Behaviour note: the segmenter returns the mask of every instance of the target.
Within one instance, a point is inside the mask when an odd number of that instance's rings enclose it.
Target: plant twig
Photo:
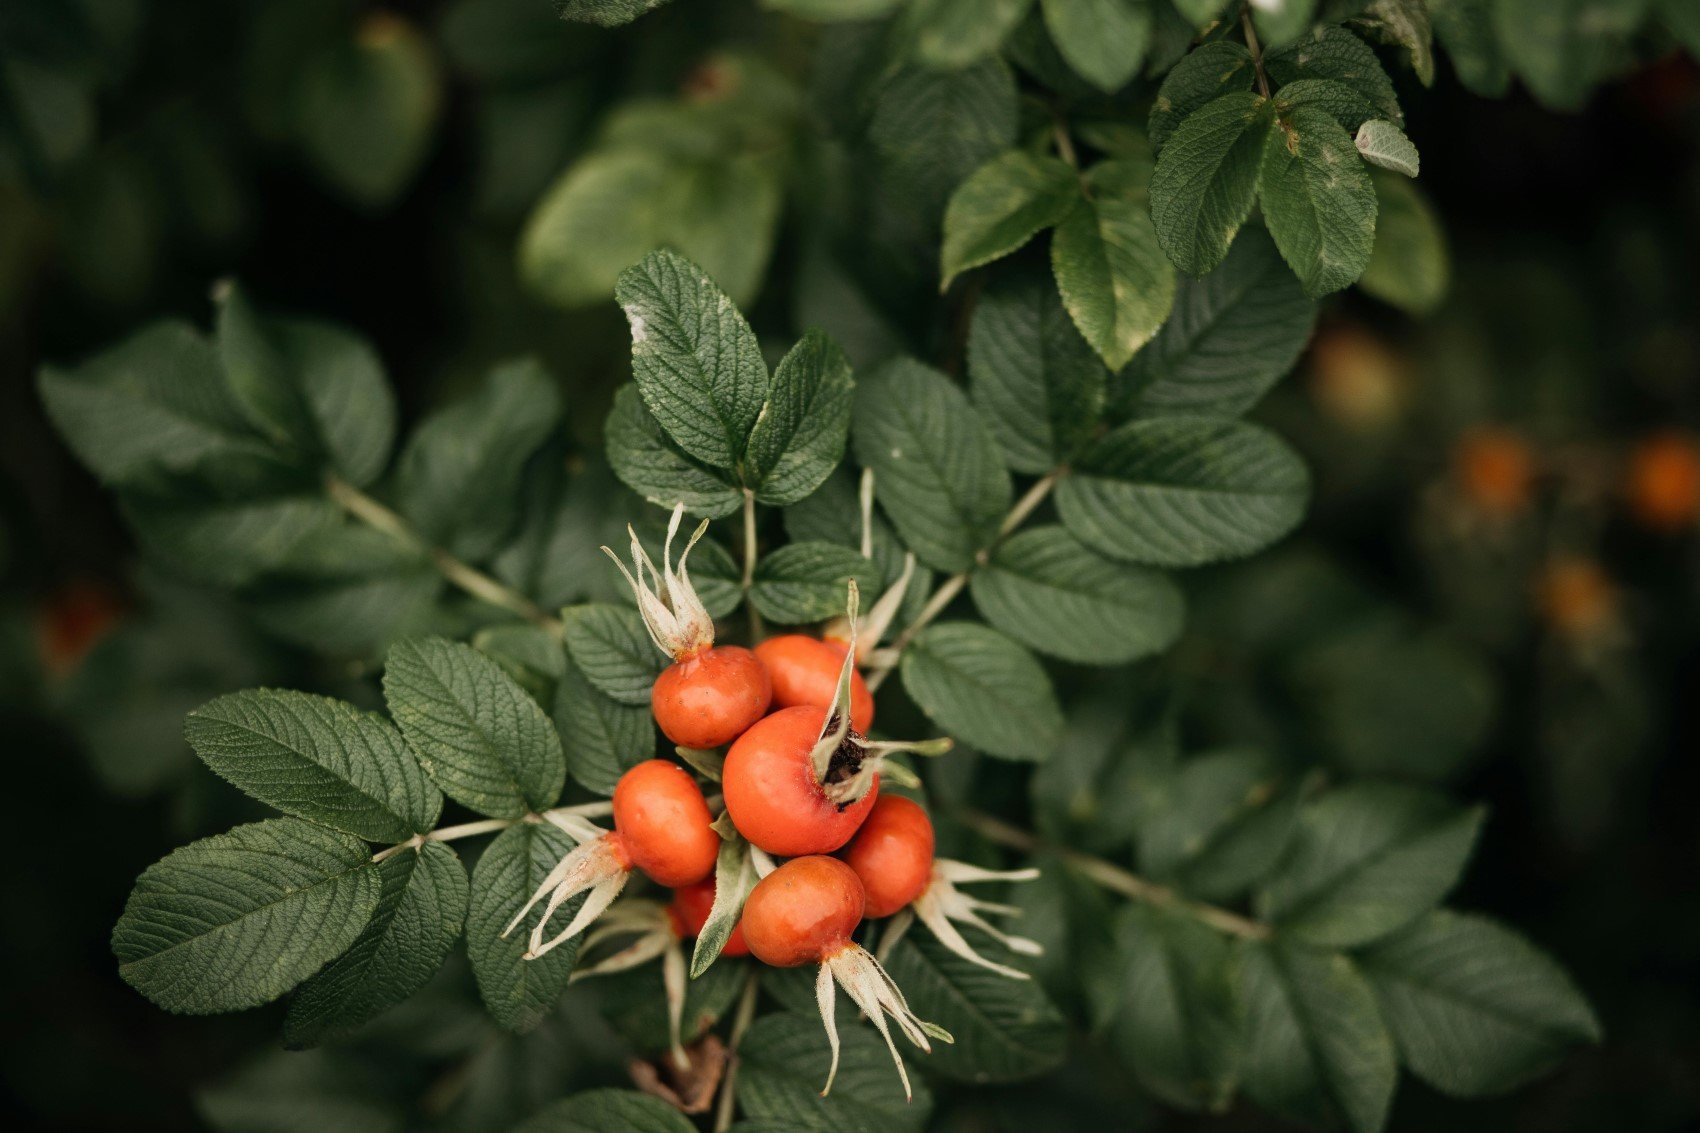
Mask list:
[[[326,477],[326,489],[331,498],[351,516],[411,547],[425,552],[446,580],[469,595],[492,605],[512,611],[558,638],[564,635],[563,624],[524,595],[459,559],[444,549],[429,545],[404,518],[386,506],[334,474]]]
[[[739,1046],[754,1016],[759,984],[759,971],[752,967],[735,1010],[727,1047],[727,1065],[723,1079],[713,1127],[714,1133],[723,1133],[731,1127],[735,1114],[736,1085],[739,1066]]]
[[[1249,4],[1242,11],[1242,23],[1247,47],[1253,58],[1256,77],[1260,93],[1264,99],[1270,98],[1271,92],[1263,61],[1263,52],[1254,27]]]
[[[1271,934],[1271,928],[1266,924],[1219,907],[1190,901],[1168,887],[1154,883],[1109,862],[1065,847],[1049,845],[1029,832],[977,811],[964,811],[959,815],[965,824],[995,843],[1028,852],[1044,851],[1056,855],[1102,888],[1156,906],[1174,909],[1224,933],[1250,939],[1267,939]]]
[[[743,492],[743,531],[744,537],[741,588],[749,614],[752,644],[759,642],[765,634],[761,616],[750,598],[757,558],[756,502],[753,490],[746,488]]]

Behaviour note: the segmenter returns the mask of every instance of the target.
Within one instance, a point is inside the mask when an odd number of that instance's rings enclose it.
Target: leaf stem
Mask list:
[[[1253,58],[1256,77],[1260,92],[1263,98],[1268,99],[1272,94],[1264,66],[1262,48],[1254,27],[1249,4],[1241,10],[1242,22],[1247,47]]]
[[[728,1059],[713,1127],[714,1133],[723,1133],[731,1127],[735,1114],[736,1085],[739,1066],[739,1047],[754,1015],[759,984],[759,970],[752,967],[737,1005],[729,1036],[727,1052]]]
[[[409,546],[426,552],[439,572],[450,583],[474,598],[515,613],[559,638],[565,633],[563,624],[524,595],[459,559],[444,549],[428,544],[402,516],[333,473],[325,478],[326,489],[331,499],[357,520]]]
[[[753,490],[745,488],[743,492],[743,568],[741,588],[749,614],[752,644],[759,642],[765,635],[761,616],[750,598],[757,558],[756,500]]]
[[[1249,939],[1267,939],[1272,935],[1269,925],[1216,906],[1190,901],[1168,887],[1147,880],[1110,862],[1064,847],[1049,845],[1029,832],[978,811],[966,810],[958,815],[965,824],[994,843],[1027,852],[1048,852],[1056,855],[1089,879],[1103,888],[1141,902],[1178,911],[1224,933]]]
[[[974,569],[985,564],[996,547],[1025,521],[1049,495],[1066,471],[1065,467],[1059,466],[1037,481],[1007,513],[991,543],[977,553],[975,566],[950,576],[942,583],[912,621],[901,631],[890,648],[882,651],[880,660],[871,665],[865,679],[870,692],[877,691],[895,667],[903,651],[917,634],[941,614],[967,585]]]

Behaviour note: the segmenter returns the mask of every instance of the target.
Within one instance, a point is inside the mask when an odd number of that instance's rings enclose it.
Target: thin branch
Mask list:
[[[512,611],[558,638],[565,632],[562,623],[524,595],[462,561],[444,549],[429,545],[402,516],[334,474],[326,477],[326,489],[331,498],[351,516],[411,547],[425,552],[446,580],[466,593],[489,604]]]
[[[1247,46],[1253,58],[1256,77],[1261,96],[1266,99],[1271,96],[1271,90],[1264,67],[1263,52],[1254,27],[1249,4],[1242,12],[1242,24]]]
[[[735,1116],[736,1085],[739,1066],[739,1046],[754,1016],[759,983],[759,971],[752,967],[736,1008],[729,1036],[727,1051],[728,1061],[723,1079],[713,1127],[714,1133],[723,1133],[731,1127]]]
[[[1219,907],[1190,901],[1168,887],[1151,882],[1110,862],[1063,847],[1049,845],[1031,833],[980,812],[966,811],[959,814],[964,823],[993,842],[1027,852],[1045,851],[1054,854],[1101,887],[1132,899],[1182,912],[1221,932],[1249,939],[1268,939],[1272,933],[1268,925]]]
[[[760,641],[764,635],[763,623],[759,612],[750,598],[757,558],[756,502],[753,490],[746,488],[743,492],[743,530],[744,536],[741,587],[750,618],[752,644]]]

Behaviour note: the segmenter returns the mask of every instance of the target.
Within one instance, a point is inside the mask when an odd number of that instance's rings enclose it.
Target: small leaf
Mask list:
[[[186,739],[211,769],[255,798],[290,814],[379,843],[398,843],[433,828],[443,800],[394,726],[382,717],[331,698],[291,691],[253,690],[224,695],[189,714],[185,727]]]
[[[1059,54],[1077,74],[1105,92],[1114,92],[1128,83],[1138,72],[1152,40],[1153,12],[1150,0],[1040,0],[1045,24]]]
[[[1217,98],[1183,119],[1159,155],[1151,186],[1151,214],[1160,244],[1175,266],[1195,277],[1207,274],[1222,261],[1251,210],[1274,117],[1271,103],[1253,92],[1235,92]]]
[[[907,546],[927,565],[946,571],[967,570],[979,550],[992,542],[1011,500],[1011,485],[990,433],[961,390],[936,370],[909,359],[896,359],[868,374],[858,385],[853,422],[853,442],[858,463],[875,471],[877,499]]]
[[[1425,0],[1369,0],[1354,22],[1374,35],[1378,41],[1404,49],[1413,72],[1424,86],[1432,85],[1435,77],[1435,62],[1430,21]],[[1608,11],[1614,3],[1626,31],[1631,31],[1638,20],[1643,6],[1643,0],[1629,0],[1627,7],[1617,0],[1609,0]]]
[[[1360,93],[1347,85],[1333,80],[1305,79],[1283,86],[1276,97],[1277,111],[1282,114],[1297,106],[1311,106],[1325,111],[1350,133],[1355,133],[1362,124],[1377,117],[1378,109]]]
[[[810,329],[786,355],[776,368],[768,398],[750,433],[744,468],[744,484],[756,490],[758,502],[783,507],[809,496],[844,458],[854,388],[849,361],[841,348],[821,331]]]
[[[714,879],[715,895],[709,914],[697,936],[690,963],[690,977],[697,980],[720,955],[729,937],[737,927],[745,901],[758,880],[749,844],[733,830],[731,837],[725,839],[718,852]]]
[[[547,809],[558,800],[566,772],[559,737],[540,707],[492,660],[468,646],[437,638],[414,638],[392,646],[385,662],[384,689],[388,708],[422,764],[444,793],[474,810],[495,817],[515,818]]]
[[[610,796],[620,776],[638,763],[654,756],[656,750],[655,723],[647,705],[628,705],[609,697],[588,680],[576,664],[570,664],[557,684],[553,718],[568,756],[567,773],[578,783],[596,794]]]
[[[1384,120],[1375,119],[1364,122],[1358,129],[1353,143],[1365,161],[1412,178],[1419,175],[1419,156],[1416,148],[1398,127]]]
[[[1376,208],[1374,189],[1350,137],[1330,113],[1313,105],[1298,105],[1283,114],[1276,129],[1268,135],[1259,188],[1266,225],[1282,255],[1313,299],[1339,290],[1355,282],[1367,266],[1373,248]]]
[[[607,27],[614,27],[624,25],[665,4],[669,0],[562,0],[557,9],[561,18]],[[618,1122],[610,1122],[603,1125],[610,1126]],[[646,1129],[641,1133],[652,1133]]]
[[[1076,663],[1098,665],[1123,664],[1168,648],[1180,635],[1184,610],[1183,596],[1166,575],[1142,567],[1112,562],[1095,554],[1058,525],[1023,531],[1000,543],[987,564],[972,575],[971,591],[977,606],[992,625],[1032,649]]]
[[[1430,314],[1445,299],[1451,281],[1451,262],[1445,234],[1435,208],[1408,179],[1381,173],[1371,173],[1378,199],[1378,217],[1375,244],[1369,264],[1358,283],[1361,290],[1416,315]]]
[[[1056,224],[1072,209],[1079,195],[1075,170],[1058,158],[1033,155],[1025,150],[1011,150],[980,167],[954,191],[945,212],[941,267],[941,289],[946,289],[959,274],[1015,252],[1037,233]]]
[[[742,460],[748,438],[768,396],[769,378],[754,335],[744,317],[702,269],[672,251],[656,251],[622,274],[614,292],[631,325],[633,377],[644,402],[664,430],[686,453],[714,467],[731,470]]]
[[[739,1105],[748,1119],[782,1121],[788,1129],[837,1133],[860,1131],[887,1133],[917,1133],[926,1126],[933,1102],[924,1078],[912,1076],[914,1099],[906,1102],[889,1054],[871,1026],[849,1024],[840,1010],[842,1053],[831,1094],[820,1096],[830,1061],[826,1034],[818,1018],[784,1012],[759,1018],[746,1033],[740,1052]]]
[[[939,943],[929,931],[917,928],[905,936],[883,962],[917,1015],[943,1027],[956,1040],[951,1044],[938,1044],[925,1060],[926,1069],[950,1080],[981,1084],[1019,1081],[1043,1075],[1063,1063],[1068,1051],[1067,1027],[1062,1016],[1035,981],[1014,979],[966,960]],[[988,936],[970,927],[963,931],[974,949],[997,962],[1008,964],[1014,957]]]
[[[1166,75],[1154,100],[1148,122],[1150,143],[1154,151],[1160,152],[1181,122],[1205,105],[1226,94],[1251,91],[1255,81],[1255,64],[1250,52],[1240,43],[1229,39],[1204,44],[1184,56]]]
[[[291,1048],[309,1046],[350,1030],[410,997],[432,978],[461,934],[469,899],[468,877],[454,852],[443,843],[429,842],[417,850],[402,850],[376,865],[383,884],[381,899],[364,931],[347,952],[302,985],[292,998],[284,1026],[286,1042]]]
[[[1104,367],[1072,324],[1050,281],[1034,271],[1001,274],[984,289],[974,308],[967,348],[971,396],[1004,453],[1005,462],[1014,470],[1035,474],[1047,473],[1082,445],[1099,420],[1107,377]]]
[[[1170,417],[1130,422],[1102,438],[1077,461],[1074,472],[1059,483],[1056,500],[1063,523],[1082,543],[1113,558],[1159,566],[1191,566],[1248,555],[1273,543],[1298,525],[1309,495],[1309,475],[1296,454],[1272,433],[1246,423],[1187,417]]]
[[[877,594],[882,577],[874,563],[849,548],[826,542],[796,542],[780,547],[757,563],[749,599],[763,616],[779,624],[798,625],[823,621],[844,613],[848,580],[854,578],[864,594]]]
[[[1350,947],[1370,942],[1405,925],[1436,905],[1455,884],[1473,849],[1483,817],[1481,809],[1458,809],[1431,792],[1388,784],[1360,783],[1331,792],[1303,808],[1296,840],[1279,871],[1268,882],[1258,904],[1261,912],[1286,936],[1322,946]]]
[[[515,1128],[513,1133],[602,1133],[617,1129],[627,1133],[691,1133],[695,1128],[687,1118],[665,1100],[632,1090],[601,1088],[582,1091],[551,1103]],[[656,6],[665,0],[627,0],[626,7],[641,3],[645,9]],[[573,0],[582,9],[587,0]]]
[[[1293,1120],[1322,1124],[1341,1116],[1353,1133],[1378,1133],[1384,1127],[1396,1082],[1397,1068],[1393,1043],[1380,1017],[1372,990],[1348,958],[1289,945],[1241,941],[1240,987],[1245,1021],[1245,1044],[1241,1072],[1245,1092],[1260,1105]]]
[[[905,690],[943,732],[991,755],[1009,759],[1039,762],[1050,756],[1062,730],[1062,718],[1048,674],[1028,652],[995,630],[966,621],[929,626],[913,640],[902,656],[901,671]]]
[[[666,436],[633,385],[622,385],[617,392],[604,430],[608,458],[619,479],[650,502],[669,509],[681,501],[694,516],[717,519],[736,512],[742,504],[742,493],[714,471],[684,455]]]
[[[648,634],[641,617],[635,607],[593,603],[568,608],[562,611],[567,649],[573,663],[597,690],[621,704],[648,708],[652,684],[668,662]]]
[[[1051,246],[1053,271],[1064,305],[1083,336],[1111,369],[1119,369],[1156,334],[1169,314],[1175,291],[1175,269],[1162,252],[1145,198],[1145,176],[1133,162],[1103,162],[1087,175],[1092,192],[1058,227]]]
[[[1600,1041],[1600,1027],[1591,1009],[1560,966],[1517,934],[1487,919],[1438,909],[1360,954],[1357,962],[1376,991],[1382,1013],[1399,1046],[1402,1058],[1421,1079],[1453,1096],[1475,1097],[1505,1092],[1551,1069],[1572,1046]]]
[[[1316,318],[1316,305],[1307,297],[1264,230],[1254,227],[1243,230],[1220,267],[1202,280],[1182,280],[1172,312],[1155,339],[1112,381],[1111,408],[1116,416],[1179,413],[1234,417],[1252,407],[1293,366],[1309,338]]]
[[[465,559],[478,560],[494,553],[509,536],[518,518],[519,489],[526,462],[557,426],[562,406],[553,381],[537,361],[527,359],[496,366],[475,393],[435,411],[418,426],[402,453],[396,474],[398,506],[426,540]]]
[[[1327,25],[1291,44],[1268,53],[1264,61],[1268,77],[1279,89],[1304,80],[1332,80],[1351,88],[1378,111],[1378,115],[1400,125],[1404,120],[1393,84],[1372,49],[1353,33],[1338,25]]]
[[[112,945],[123,978],[159,1006],[176,1013],[204,1014],[245,1009],[276,999],[346,949],[357,939],[379,902],[382,884],[365,845],[356,838],[291,817],[241,826],[174,851],[142,873],[113,932]]]
[[[534,960],[521,959],[528,947],[528,934],[543,914],[545,904],[540,902],[505,940],[500,935],[556,864],[576,846],[574,840],[549,823],[521,822],[508,827],[485,849],[474,868],[466,924],[467,952],[483,1001],[496,1021],[506,1029],[520,1033],[535,1028],[552,1010],[569,981],[583,936],[574,938]],[[555,915],[565,925],[582,903],[583,897],[567,901]]]

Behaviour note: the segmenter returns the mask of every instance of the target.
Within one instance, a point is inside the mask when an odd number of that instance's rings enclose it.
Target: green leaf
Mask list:
[[[342,1052],[317,1051],[302,1053],[273,1050],[265,1053],[216,1082],[194,1092],[195,1110],[218,1133],[279,1133],[283,1131],[312,1130],[321,1133],[406,1133],[407,1110],[392,1083]]]
[[[968,68],[950,72],[911,66],[897,70],[878,89],[866,133],[878,159],[882,182],[931,230],[957,185],[977,168],[1015,144],[1019,117],[1015,79],[1006,63],[994,55]]]
[[[1312,105],[1298,105],[1282,113],[1277,128],[1268,135],[1259,188],[1265,223],[1284,259],[1297,275],[1307,295],[1317,298],[1351,285],[1366,269],[1373,248],[1376,211],[1375,192],[1352,139],[1330,113]]]
[[[1330,792],[1302,809],[1294,846],[1259,897],[1260,913],[1277,925],[1284,936],[1323,946],[1350,947],[1367,943],[1404,926],[1436,905],[1456,883],[1473,849],[1484,814],[1479,808],[1462,809],[1427,791],[1388,784],[1360,783]]]
[[[635,607],[594,603],[566,608],[562,611],[567,649],[573,664],[597,690],[621,704],[636,707],[649,707],[652,683],[668,662],[656,647]]]
[[[1150,0],[1041,0],[1045,25],[1059,54],[1077,74],[1105,92],[1114,92],[1128,83],[1138,72],[1151,42],[1154,17]]]
[[[438,638],[415,638],[396,643],[387,654],[383,682],[388,709],[423,765],[444,793],[474,810],[494,817],[515,818],[551,807],[559,797],[566,771],[560,741],[553,725],[527,693],[492,660],[468,646]]]
[[[1353,33],[1339,26],[1326,26],[1290,45],[1269,53],[1264,59],[1267,76],[1279,88],[1304,80],[1332,80],[1354,90],[1383,117],[1399,125],[1404,121],[1393,84],[1372,49]]]
[[[741,461],[751,431],[768,397],[769,379],[754,333],[731,301],[700,268],[675,253],[658,250],[622,274],[614,292],[631,325],[633,377],[647,407],[671,438],[688,454],[717,468],[732,469]]]
[[[1064,304],[1082,335],[1110,368],[1119,369],[1152,338],[1169,314],[1175,292],[1175,270],[1163,253],[1147,207],[1144,172],[1132,161],[1101,163],[1087,174],[1092,193],[1058,226],[1051,245],[1053,273]]]
[[[948,1079],[977,1084],[1012,1082],[1040,1076],[1060,1065],[1068,1053],[1068,1034],[1064,1018],[1035,981],[1014,979],[966,960],[946,948],[925,929],[917,928],[904,937],[883,963],[917,1015],[946,1029],[956,1041],[937,1045],[925,1059],[926,1070]],[[1014,957],[985,934],[969,927],[964,933],[976,951],[1006,965]]]
[[[988,563],[971,576],[971,594],[989,623],[1021,643],[1040,652],[1085,665],[1118,665],[1167,649],[1180,635],[1185,607],[1181,592],[1166,575],[1138,566],[1112,562],[1090,551],[1059,525],[1024,530],[999,544]]]
[[[972,64],[996,51],[1005,37],[1024,17],[1035,0],[915,0],[905,11],[896,29],[897,39],[908,44],[914,58],[935,67],[958,68]]]
[[[936,370],[904,357],[878,367],[858,384],[853,419],[853,444],[858,463],[875,471],[877,499],[904,542],[928,566],[952,572],[970,568],[978,551],[992,542],[1011,501],[1012,488],[989,430],[961,390]]]
[[[622,385],[617,391],[605,428],[608,458],[620,480],[651,503],[669,508],[682,501],[693,515],[717,519],[737,511],[743,502],[741,492],[712,470],[688,457],[667,437],[633,385]]]
[[[689,973],[692,980],[699,980],[720,955],[732,933],[738,928],[745,901],[759,879],[755,872],[755,864],[748,842],[733,829],[718,850],[714,880],[715,896],[709,913],[697,935],[697,941],[692,951]]]
[[[1222,15],[1223,9],[1227,6],[1228,0],[1173,0],[1173,7],[1194,29],[1201,28]]]
[[[852,1023],[839,1011],[842,1051],[837,1075],[831,1094],[821,1097],[830,1059],[825,1031],[817,1018],[781,1012],[758,1019],[747,1032],[740,1051],[739,1106],[748,1118],[785,1123],[785,1128],[826,1133],[917,1133],[924,1128],[932,1109],[932,1098],[923,1077],[911,1075],[915,1097],[907,1103],[887,1049],[870,1026]]]
[[[1073,473],[1059,482],[1057,505],[1065,527],[1086,545],[1113,558],[1159,566],[1182,567],[1247,556],[1268,546],[1293,529],[1302,518],[1309,494],[1309,475],[1296,454],[1274,434],[1247,423],[1188,417],[1171,417],[1129,422],[1104,437],[1080,458]]]
[[[1039,763],[1052,754],[1062,729],[1062,718],[1048,674],[1031,654],[995,630],[972,622],[938,623],[922,631],[902,654],[901,671],[904,687],[929,718],[947,734],[993,756]]]
[[[368,20],[353,37],[325,48],[308,60],[297,81],[294,127],[309,160],[326,181],[356,203],[372,209],[390,203],[413,177],[428,154],[441,103],[441,81],[429,43],[412,24],[396,16],[386,15]]]
[[[1445,234],[1433,206],[1408,179],[1381,173],[1371,173],[1378,200],[1378,217],[1375,244],[1369,264],[1358,283],[1362,291],[1419,316],[1433,312],[1445,298],[1451,282],[1451,262]]]
[[[1434,32],[1443,47],[1461,84],[1473,94],[1491,98],[1503,97],[1511,84],[1509,69],[1493,27],[1494,0],[1428,0],[1427,4]],[[1665,0],[1667,24],[1682,18],[1682,13],[1696,13],[1695,9],[1683,0]],[[1700,15],[1694,15],[1695,32],[1690,41],[1690,52],[1700,54]]]
[[[176,1013],[204,1014],[244,1009],[275,1000],[354,943],[379,903],[381,884],[366,847],[359,839],[291,817],[241,826],[174,851],[142,873],[113,932],[112,945],[123,979],[159,1006]]]
[[[1107,374],[1069,318],[1051,281],[1035,271],[1000,274],[984,290],[974,308],[967,347],[971,396],[1012,469],[1033,474],[1046,473],[1071,456],[1088,439],[1101,414]]]
[[[383,718],[335,699],[298,692],[261,689],[234,693],[218,698],[190,713],[184,729],[189,743],[212,770],[253,797],[285,812],[374,842],[398,843],[434,827],[443,799],[393,725]]]
[[[1397,1069],[1393,1043],[1380,1017],[1372,990],[1348,958],[1286,945],[1246,941],[1241,944],[1240,989],[1245,1019],[1242,1079],[1245,1092],[1262,1107],[1295,1120],[1319,1123],[1341,1118],[1354,1133],[1376,1133],[1384,1127],[1396,1083]]]
[[[1355,22],[1373,35],[1377,40],[1403,49],[1413,71],[1424,86],[1432,85],[1436,73],[1430,21],[1425,0],[1369,0]],[[1633,12],[1631,20],[1638,20],[1644,0],[1606,0],[1608,5],[1613,4],[1622,12],[1627,9]]]
[[[520,488],[526,462],[556,428],[562,407],[554,382],[534,359],[506,363],[493,369],[475,393],[434,412],[419,425],[403,451],[397,470],[398,507],[426,540],[464,559],[481,560],[496,551],[511,533],[519,514]]]
[[[1227,938],[1192,918],[1135,902],[1122,907],[1116,921],[1113,948],[1106,953],[1101,969],[1090,971],[1089,993],[1098,1027],[1146,1088],[1163,1101],[1187,1110],[1221,1111],[1230,1101],[1236,1080],[1239,1018],[1233,983],[1232,951]]]
[[[1267,47],[1275,47],[1289,42],[1300,36],[1309,28],[1316,13],[1317,0],[1262,0],[1249,8],[1256,28]]]
[[[557,685],[553,716],[567,754],[567,773],[579,784],[599,795],[610,796],[620,776],[638,763],[654,756],[656,749],[655,725],[646,701],[642,706],[627,705],[608,696],[591,683],[576,664],[570,664]]]
[[[1309,338],[1316,318],[1316,307],[1287,268],[1266,233],[1255,226],[1242,232],[1220,267],[1202,280],[1182,280],[1170,316],[1156,337],[1112,382],[1111,405],[1115,415],[1182,413],[1233,417],[1251,408],[1293,366]]]
[[[572,838],[548,823],[519,822],[505,829],[484,851],[473,870],[466,924],[467,953],[484,1003],[497,1022],[509,1031],[522,1032],[535,1028],[550,1013],[569,982],[583,936],[572,939],[533,961],[521,959],[528,947],[528,934],[543,914],[545,903],[540,902],[505,940],[500,935],[550,871],[576,845]],[[556,912],[562,926],[575,914],[583,898],[573,898]]]
[[[280,497],[231,501],[209,500],[185,493],[156,499],[138,494],[123,503],[123,512],[149,556],[181,577],[225,589],[243,588],[267,576],[286,572],[299,556],[312,556],[336,537],[346,518],[324,495]]]
[[[1194,277],[1207,274],[1223,260],[1251,209],[1258,187],[1259,175],[1274,117],[1271,103],[1253,92],[1236,92],[1216,98],[1181,121],[1159,155],[1150,190],[1152,219],[1162,248],[1176,266]]]
[[[1175,882],[1189,866],[1233,848],[1228,844],[1244,833],[1246,822],[1261,814],[1283,779],[1280,765],[1260,751],[1235,749],[1196,756],[1181,763],[1168,774],[1151,776],[1142,791],[1141,819],[1137,832],[1138,860],[1141,872],[1160,882]],[[1286,835],[1291,836],[1293,809],[1285,807]],[[1262,864],[1265,871],[1275,866],[1274,858]],[[1286,838],[1268,848],[1283,849]]]
[[[1384,120],[1365,121],[1358,129],[1353,143],[1366,162],[1414,178],[1419,173],[1419,156],[1416,148],[1399,128]]]
[[[569,1097],[554,1102],[516,1127],[513,1133],[606,1133],[611,1130],[620,1130],[626,1133],[691,1133],[695,1128],[688,1119],[675,1108],[661,1099],[632,1090],[601,1088],[582,1091]],[[635,0],[652,7],[665,0]]]
[[[1250,53],[1240,42],[1219,40],[1201,46],[1184,56],[1166,75],[1154,99],[1148,122],[1148,133],[1153,150],[1160,152],[1181,122],[1205,105],[1226,94],[1251,91],[1255,81],[1255,63]]]
[[[48,366],[40,374],[40,390],[48,415],[80,461],[104,481],[117,487],[155,482],[163,476],[251,465],[268,459],[267,447],[250,431],[242,409],[226,385],[216,350],[190,326],[175,321],[151,325],[117,345],[72,369]]]
[[[562,19],[589,23],[606,27],[616,27],[630,22],[668,2],[668,0],[564,0],[556,6]],[[666,1126],[658,1128],[673,1128]]]
[[[1303,79],[1282,87],[1275,99],[1278,113],[1284,116],[1292,107],[1311,106],[1325,111],[1350,133],[1357,131],[1362,124],[1377,117],[1377,108],[1357,91],[1335,80]]]
[[[1420,1078],[1449,1095],[1472,1097],[1502,1093],[1550,1070],[1573,1045],[1600,1042],[1600,1027],[1590,1007],[1558,963],[1517,934],[1488,919],[1438,909],[1360,954],[1357,962],[1375,990],[1384,1017],[1405,1062]]]
[[[350,1030],[410,997],[432,978],[461,934],[470,897],[467,875],[454,852],[442,843],[428,842],[417,850],[402,850],[376,866],[382,880],[382,895],[369,923],[348,951],[300,987],[292,998],[284,1024],[286,1043],[293,1048],[313,1045]]]
[[[1074,206],[1080,194],[1075,170],[1057,157],[1038,156],[1023,150],[1011,150],[980,167],[954,191],[946,208],[941,259],[941,290],[946,289],[960,273],[1004,257],[1024,246],[1035,234],[1058,223]]]
[[[877,595],[882,580],[876,564],[849,548],[826,542],[794,542],[779,548],[757,562],[749,599],[763,616],[782,625],[799,625],[823,621],[844,614],[849,579],[855,578],[863,595]]]
[[[388,461],[396,430],[396,405],[380,360],[367,341],[333,325],[312,320],[264,318],[255,311],[239,289],[232,287],[220,305],[217,333],[220,358],[232,392],[246,406],[256,425],[280,446],[293,447],[306,461],[322,462],[348,482],[363,487],[378,478]]]
[[[823,332],[811,328],[783,358],[774,373],[768,398],[749,434],[742,482],[755,491],[758,502],[783,507],[809,496],[843,459],[850,418],[854,387],[849,360],[839,346]]]

